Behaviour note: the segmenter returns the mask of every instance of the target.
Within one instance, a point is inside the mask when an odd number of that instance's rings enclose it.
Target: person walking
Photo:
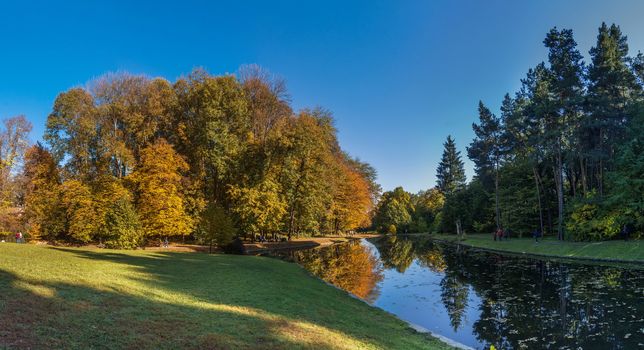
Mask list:
[[[624,240],[624,241],[628,241],[630,234],[630,225],[627,223],[625,223],[622,228],[621,233]]]
[[[533,232],[533,236],[535,240],[535,242],[539,243],[538,239],[540,235],[540,233],[539,229],[535,229]]]

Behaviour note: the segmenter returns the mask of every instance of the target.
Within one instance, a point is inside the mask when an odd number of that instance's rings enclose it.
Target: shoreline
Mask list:
[[[634,265],[640,268],[644,267],[644,259],[631,259],[600,257],[585,255],[576,256],[570,251],[568,255],[562,254],[538,252],[527,250],[526,247],[519,248],[511,246],[501,246],[507,242],[519,241],[522,243],[533,243],[531,239],[525,238],[512,238],[508,241],[495,242],[500,246],[492,247],[480,244],[487,241],[479,238],[490,236],[486,234],[474,234],[462,241],[458,240],[456,236],[438,235],[422,233],[417,234],[405,234],[408,236],[418,236],[425,235],[432,240],[451,244],[462,245],[470,248],[502,254],[516,255],[541,259],[558,259],[582,262],[612,263]],[[577,243],[567,242],[562,243],[546,240],[539,242],[539,247],[551,245],[560,247],[575,248],[583,249],[587,246],[601,244],[606,242],[578,243],[579,247],[571,246]],[[637,244],[637,249],[644,249],[639,247],[640,241],[634,240],[627,244]],[[570,246],[565,245],[570,244]]]
[[[386,313],[408,325],[409,328],[419,334],[426,334],[442,342],[443,343],[456,349],[467,350],[474,350],[474,348],[461,343],[455,340],[434,332],[424,327],[401,318],[397,315],[378,306],[372,304],[350,292],[339,287],[313,274],[302,266],[294,262],[289,262],[297,266],[310,276],[335,289],[344,293],[348,296],[362,302],[368,306]]]
[[[334,236],[312,237],[308,237],[294,238],[290,241],[280,242],[262,242],[244,243],[244,254],[248,255],[263,254],[275,251],[309,249],[329,246],[340,243],[344,243],[354,239],[373,238],[383,236],[379,234],[357,234],[350,236]]]

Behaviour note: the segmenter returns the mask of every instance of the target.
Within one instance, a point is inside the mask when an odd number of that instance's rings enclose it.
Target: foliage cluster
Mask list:
[[[30,237],[74,243],[100,242],[113,247],[131,248],[153,239],[172,237],[192,237],[208,243],[226,244],[236,235],[252,238],[286,233],[290,236],[345,232],[371,226],[371,212],[381,189],[375,182],[376,172],[370,165],[350,156],[340,148],[331,113],[319,108],[294,112],[283,81],[256,66],[245,66],[236,75],[214,76],[198,69],[173,83],[163,79],[121,73],[102,76],[82,88],[74,88],[59,94],[48,117],[44,139],[47,144],[37,144],[26,150],[24,143],[13,142],[9,154],[2,164],[12,164],[24,153],[24,167],[5,166],[0,175],[20,179],[26,189],[19,196],[7,186],[7,192],[17,198],[3,198],[13,206],[24,207],[23,224]],[[25,140],[31,126],[23,119],[13,119],[6,126],[9,142],[16,133]]]

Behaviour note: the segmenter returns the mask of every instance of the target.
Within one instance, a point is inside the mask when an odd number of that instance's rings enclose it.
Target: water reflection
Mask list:
[[[535,349],[546,348],[569,349],[627,349],[644,348],[644,270],[546,261],[507,256],[435,243],[426,237],[410,238],[392,236],[329,248],[297,252],[297,260],[316,275],[369,301],[407,320],[476,348],[486,348],[492,344],[501,349]]]
[[[377,284],[383,279],[381,264],[368,247],[357,241],[352,241],[345,244],[339,244],[327,248],[296,251],[285,253],[292,259],[320,278],[361,298],[372,303],[378,296]]]

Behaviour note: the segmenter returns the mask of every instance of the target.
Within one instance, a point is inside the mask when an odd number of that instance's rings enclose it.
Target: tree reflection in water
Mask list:
[[[377,284],[383,279],[382,266],[378,259],[372,254],[370,250],[358,241],[353,241],[343,244],[337,244],[327,248],[296,251],[290,253],[291,258],[315,275],[328,282],[371,303],[378,295]]]
[[[394,235],[371,240],[372,244],[355,241],[326,248],[292,252],[287,254],[317,276],[368,301],[380,306],[404,319],[408,317],[427,329],[453,329],[452,337],[473,347],[488,348],[492,343],[498,349],[538,349],[545,348],[578,349],[632,349],[644,347],[644,270],[617,266],[611,267],[529,259],[478,251],[464,247],[435,243],[426,236],[415,237]],[[435,302],[443,306],[448,318],[437,317],[431,312],[418,314],[419,310],[431,310]],[[392,307],[398,303],[405,307]],[[422,303],[430,303],[429,309]]]
[[[422,267],[441,275],[440,285],[440,295],[421,296],[427,298],[439,298],[448,313],[451,326],[456,332],[461,325],[468,303],[468,295],[471,289],[481,301],[478,306],[479,314],[472,327],[475,336],[483,346],[491,344],[503,349],[564,348],[605,349],[630,349],[644,346],[644,270],[546,261],[507,256],[431,242],[427,237],[414,238],[406,237],[386,237],[372,241],[379,251],[385,267],[394,269],[402,273],[415,261]]]

